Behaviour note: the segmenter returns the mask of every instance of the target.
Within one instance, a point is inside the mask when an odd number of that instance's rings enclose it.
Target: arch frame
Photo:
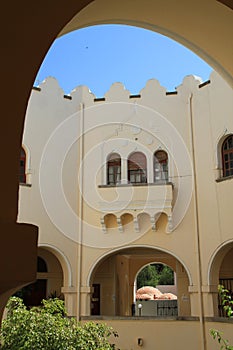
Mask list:
[[[51,244],[45,243],[39,243],[38,246],[38,248],[46,249],[56,257],[61,265],[62,270],[63,272],[63,276],[64,282],[67,281],[67,287],[72,287],[73,285],[72,270],[70,262],[67,256],[58,248]]]
[[[120,24],[134,26],[157,32],[174,40],[192,51],[204,60],[217,71],[222,75],[229,85],[233,86],[233,73],[230,61],[226,62],[220,58],[221,54],[215,51],[213,47],[217,46],[221,52],[228,52],[230,58],[232,55],[232,51],[230,41],[227,45],[227,40],[221,40],[221,36],[228,38],[230,29],[232,24],[231,9],[219,1],[205,2],[198,0],[194,3],[180,1],[179,3],[171,1],[165,5],[161,1],[157,1],[153,4],[148,0],[147,5],[142,8],[139,0],[135,0],[133,12],[127,6],[127,1],[121,4],[123,8],[121,13],[119,9],[120,7],[118,2],[118,8],[112,2],[111,7],[107,5],[105,0],[92,1],[73,17],[70,21],[60,32],[58,36],[61,36],[74,30],[88,27],[93,25],[110,24]],[[203,43],[203,36],[199,36],[195,30],[198,18],[198,28],[199,34],[211,28],[211,41]],[[221,23],[221,32],[219,35],[219,29],[212,25],[211,20],[218,24],[220,15],[224,19]],[[206,20],[205,13],[211,13],[210,22]],[[174,12],[179,16],[174,21]],[[152,17],[154,12],[157,14],[156,19]],[[184,26],[184,17],[187,24],[187,26]],[[141,16],[136,16],[138,12]],[[144,18],[143,22],[141,18]]]
[[[143,245],[128,245],[120,248],[116,248],[110,251],[106,252],[98,258],[92,266],[88,273],[86,281],[87,281],[87,285],[90,286],[91,280],[92,277],[95,270],[101,262],[103,260],[117,253],[127,249],[134,248],[144,248],[152,250],[156,250],[164,252],[172,256],[184,267],[188,277],[190,287],[191,286],[193,285],[191,273],[188,268],[186,264],[182,261],[182,259],[175,254],[170,252],[169,250],[159,247],[155,246]]]
[[[216,258],[217,260],[219,252],[221,254],[219,258],[222,260],[219,263],[219,267],[221,264],[221,262],[226,254],[233,248],[233,239],[228,239],[230,240],[225,241],[216,248],[211,256],[210,261],[209,259],[207,274],[207,279],[208,285],[211,285],[213,279],[212,278],[213,268],[215,267],[214,264],[217,264]]]

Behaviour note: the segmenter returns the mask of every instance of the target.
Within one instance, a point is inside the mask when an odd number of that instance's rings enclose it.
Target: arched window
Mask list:
[[[224,141],[222,145],[222,159],[223,173],[223,177],[233,176],[233,135],[229,135]]]
[[[166,181],[167,183],[168,179],[168,156],[166,152],[162,150],[160,150],[154,153],[154,182]]]
[[[119,154],[115,153],[112,153],[108,159],[107,166],[107,184],[110,185],[114,185],[121,182],[121,158]]]
[[[139,152],[134,152],[136,153],[131,154],[129,158],[128,159],[128,181],[131,183],[147,183],[147,166],[146,157],[143,153]]]
[[[47,267],[47,265],[44,259],[38,256],[37,259],[37,272],[48,272]]]
[[[26,154],[23,148],[21,147],[20,157],[19,172],[19,182],[22,183],[26,183]]]

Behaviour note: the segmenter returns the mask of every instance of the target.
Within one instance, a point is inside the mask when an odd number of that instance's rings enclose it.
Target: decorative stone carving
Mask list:
[[[120,217],[117,217],[118,230],[121,232],[123,232],[123,227],[122,222]]]

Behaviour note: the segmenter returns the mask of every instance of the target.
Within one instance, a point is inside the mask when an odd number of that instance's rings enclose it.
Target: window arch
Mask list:
[[[147,165],[146,156],[141,152],[135,152],[129,156],[128,161],[128,181],[131,183],[147,183]]]
[[[19,182],[22,183],[26,183],[26,153],[23,147],[21,147],[20,155],[19,172]]]
[[[229,135],[224,141],[222,145],[222,161],[223,173],[223,177],[233,176],[233,135]]]
[[[48,272],[47,265],[46,261],[42,258],[38,256],[37,259],[37,272]]]
[[[107,184],[110,185],[114,185],[121,182],[121,158],[119,154],[115,153],[114,153],[109,156],[107,164]]]
[[[162,150],[161,150],[154,152],[154,182],[166,181],[167,183],[168,179],[168,156],[166,152]]]

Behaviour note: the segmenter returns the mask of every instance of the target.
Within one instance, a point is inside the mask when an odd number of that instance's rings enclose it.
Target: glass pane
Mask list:
[[[233,142],[231,141],[233,141],[231,136],[228,140],[228,148],[232,148],[233,144]]]
[[[119,174],[121,173],[121,167],[120,166],[116,166],[116,173]]]
[[[230,153],[229,156],[230,156],[230,160],[233,160],[233,153]]]
[[[228,154],[225,154],[224,156],[224,160],[227,161],[228,159]]]
[[[109,176],[109,182],[111,182],[111,184],[114,180],[114,176],[115,175],[111,174]]]
[[[147,181],[146,175],[143,174],[142,177],[142,183],[146,183]]]

